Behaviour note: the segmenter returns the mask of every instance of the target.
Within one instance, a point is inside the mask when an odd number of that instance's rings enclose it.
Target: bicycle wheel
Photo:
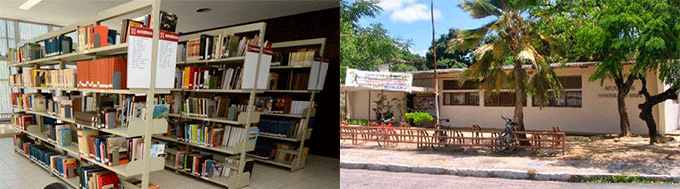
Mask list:
[[[386,141],[386,135],[384,130],[381,129],[377,129],[375,133],[376,141],[380,147],[382,147],[387,146]]]
[[[447,141],[447,137],[445,133],[442,132],[444,131],[436,131],[433,135],[433,142],[438,144],[432,144],[431,148],[432,147],[435,151],[443,146],[445,146],[445,144]]]
[[[504,149],[504,152],[507,153],[514,151],[516,148],[518,143],[517,136],[515,135],[508,135],[505,137],[506,141],[506,149]]]
[[[499,152],[504,152],[507,147],[506,141],[504,136],[502,133],[501,136],[496,137],[493,144],[494,146],[493,150],[498,153]]]

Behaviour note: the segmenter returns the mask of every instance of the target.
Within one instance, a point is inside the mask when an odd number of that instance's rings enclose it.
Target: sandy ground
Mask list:
[[[543,151],[536,153],[529,151],[522,151],[505,154],[498,154],[491,152],[486,148],[471,148],[457,149],[452,147],[442,148],[435,150],[429,147],[423,148],[417,148],[415,144],[400,144],[395,147],[381,147],[374,143],[367,143],[363,145],[352,145],[349,141],[341,142],[341,161],[368,162],[413,165],[420,165],[462,168],[499,169],[513,169],[544,172],[563,172],[576,173],[580,172],[601,173],[643,174],[662,175],[680,175],[680,145],[677,141],[664,144],[649,145],[649,139],[644,137],[627,137],[621,138],[601,136],[566,136],[567,147],[565,155],[556,151]]]

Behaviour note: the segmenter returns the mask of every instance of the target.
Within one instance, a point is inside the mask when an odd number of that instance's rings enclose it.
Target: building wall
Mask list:
[[[579,133],[620,133],[619,118],[617,107],[615,85],[611,80],[607,80],[601,85],[600,81],[588,82],[589,78],[594,71],[594,66],[583,67],[555,68],[557,76],[581,76],[582,107],[538,107],[532,106],[532,98],[527,99],[527,105],[524,109],[524,122],[527,130],[550,130],[554,127],[558,127],[563,131]],[[450,125],[454,127],[468,127],[474,124],[479,125],[484,128],[504,128],[504,121],[499,117],[512,117],[514,113],[514,107],[484,107],[484,95],[480,95],[480,106],[440,106],[441,117],[451,119]],[[639,117],[640,111],[637,106],[644,101],[644,97],[637,94],[642,85],[637,79],[626,100],[626,107],[632,132],[638,134],[647,134],[648,130],[645,123]],[[662,106],[656,106],[653,113],[659,127],[663,127],[662,132],[673,130],[677,128],[678,104],[667,100]],[[420,74],[414,77],[414,86],[432,86],[432,78]],[[653,73],[649,73],[647,88],[653,94],[658,93],[659,83]],[[460,72],[440,74],[439,81],[440,91],[444,79],[459,79]],[[444,100],[440,97],[440,104]],[[660,119],[660,114],[665,117]]]
[[[372,109],[376,107],[375,101],[378,99],[378,95],[382,92],[376,91],[371,91],[369,100],[369,91],[355,91],[353,92],[348,92],[349,115],[350,119],[367,119],[374,120],[376,116],[374,111]],[[396,120],[399,120],[399,118],[403,118],[403,113],[406,113],[405,108],[405,101],[401,100],[398,102],[401,106],[401,114],[397,109],[397,107],[392,100],[393,98],[402,99],[406,98],[406,92],[387,92],[387,91],[383,93],[386,95],[387,99],[393,106],[393,112]],[[370,110],[368,109],[370,104]]]

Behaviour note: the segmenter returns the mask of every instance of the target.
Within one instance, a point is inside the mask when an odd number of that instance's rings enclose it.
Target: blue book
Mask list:
[[[71,144],[72,136],[72,130],[68,129],[63,129],[59,131],[59,135],[61,143],[60,145],[64,147],[65,147]]]

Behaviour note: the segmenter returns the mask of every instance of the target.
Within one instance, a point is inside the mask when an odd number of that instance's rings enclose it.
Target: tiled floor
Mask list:
[[[281,168],[259,163],[255,164],[250,184],[247,188],[255,188],[259,189],[268,188],[294,188],[298,189],[313,188],[339,188],[339,159],[322,157],[310,155],[307,161],[307,165],[304,169],[293,172],[291,172]],[[61,182],[62,180],[52,176],[45,170],[32,162],[20,154],[14,153],[11,138],[0,138],[0,189],[8,188],[17,189],[40,189],[49,184],[55,182]],[[150,180],[152,183],[160,185],[165,189],[208,188],[223,188],[222,186],[213,184],[197,178],[175,173],[171,170],[167,170],[152,172]]]

